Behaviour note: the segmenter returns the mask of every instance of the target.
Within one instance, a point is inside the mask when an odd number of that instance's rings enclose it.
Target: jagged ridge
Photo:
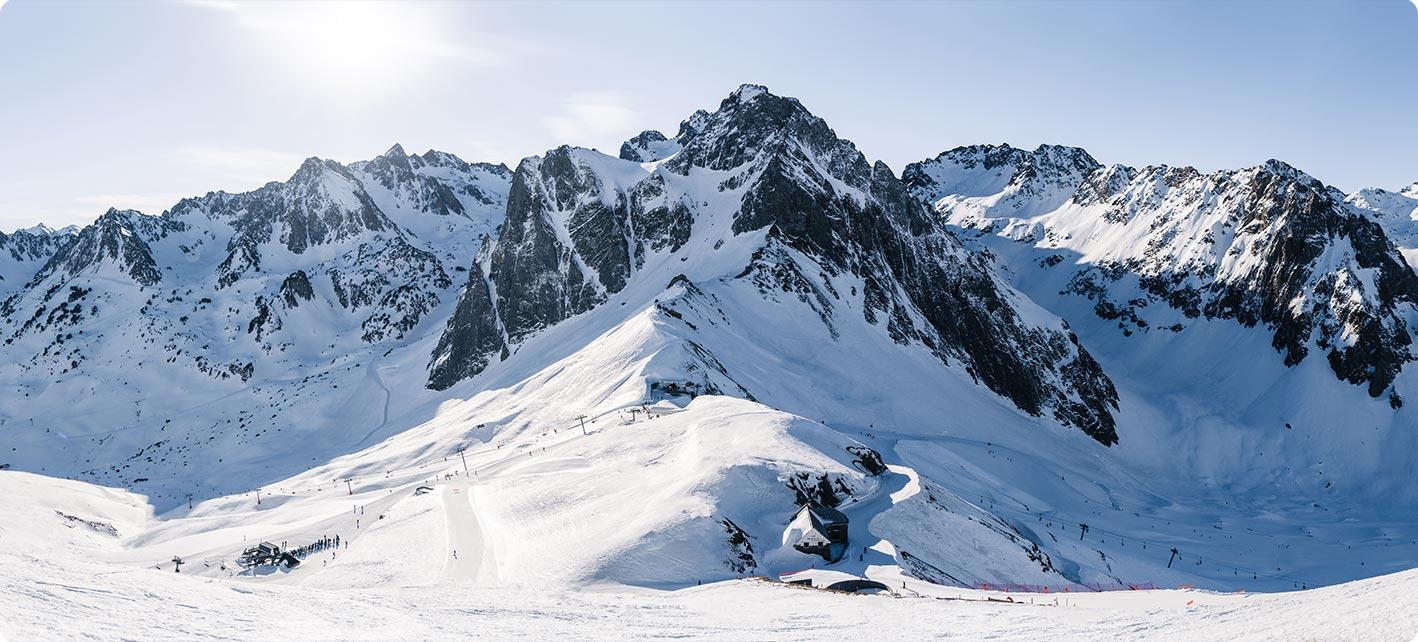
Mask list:
[[[1266,325],[1287,365],[1299,363],[1314,347],[1324,351],[1337,377],[1366,386],[1371,397],[1383,395],[1405,363],[1413,360],[1405,318],[1418,300],[1418,280],[1379,226],[1349,209],[1340,193],[1278,160],[1245,170],[1203,174],[1191,168],[1102,166],[1080,149],[1046,146],[1029,153],[1006,146],[980,146],[954,149],[905,170],[912,191],[952,225],[998,234],[1022,242],[1077,252],[1084,266],[1066,292],[1096,299],[1098,315],[1119,321],[1125,332],[1148,329],[1140,310],[1157,301],[1195,317],[1234,319],[1247,326]],[[1136,279],[1144,297],[1133,298],[1128,288],[1112,285],[1126,276]]]
[[[539,330],[590,309],[622,290],[650,256],[674,255],[685,244],[715,249],[734,240],[758,244],[744,265],[731,275],[766,292],[788,292],[809,302],[829,327],[852,299],[860,298],[865,321],[882,326],[898,343],[924,345],[944,361],[958,361],[982,383],[1032,415],[1048,412],[1064,423],[1077,425],[1106,445],[1117,441],[1111,412],[1118,402],[1111,383],[1067,330],[1025,323],[1017,310],[1022,297],[994,278],[987,264],[970,254],[927,213],[883,163],[872,164],[795,99],[775,96],[762,87],[746,85],[726,98],[715,113],[698,112],[682,125],[675,154],[650,170],[585,150],[560,148],[523,162],[515,174],[503,233],[475,265],[462,299],[431,360],[430,386],[439,390],[474,375]],[[859,281],[862,291],[842,292],[835,284]],[[697,253],[685,253],[681,261],[704,260]],[[641,135],[635,145],[658,137]]]

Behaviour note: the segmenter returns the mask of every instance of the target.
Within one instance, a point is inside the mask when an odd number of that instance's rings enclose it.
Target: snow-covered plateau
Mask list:
[[[1205,174],[1190,168],[1102,166],[1080,148],[961,147],[895,172],[865,156],[796,100],[747,84],[667,135],[649,130],[626,142],[617,157],[565,145],[506,167],[399,148],[351,165],[310,158],[285,182],[185,199],[158,216],[112,209],[84,229],[29,228],[0,238],[0,635],[12,638],[420,639],[458,637],[803,639],[815,632],[909,639],[1411,639],[1418,631],[1418,393],[1413,336],[1418,330],[1418,187],[1344,195],[1283,162]]]

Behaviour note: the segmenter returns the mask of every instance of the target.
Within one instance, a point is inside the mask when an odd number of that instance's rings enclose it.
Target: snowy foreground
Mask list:
[[[284,577],[247,577],[207,574],[202,562],[189,561],[183,574],[118,561],[133,557],[135,546],[117,543],[108,527],[124,532],[152,519],[139,498],[122,491],[22,473],[0,473],[0,491],[17,502],[17,512],[0,527],[0,637],[17,640],[65,638],[130,639],[261,639],[634,638],[802,639],[815,633],[894,639],[954,638],[959,639],[1087,640],[1328,639],[1409,640],[1418,632],[1418,570],[1305,591],[1267,594],[1225,594],[1199,590],[1162,590],[1032,595],[931,586],[915,580],[893,586],[893,595],[849,595],[793,586],[766,579],[731,580],[669,591],[605,583],[576,587],[512,582],[498,588],[474,585],[492,554],[472,554],[483,542],[467,540],[462,485],[456,482],[395,502],[380,522],[326,564],[313,557]],[[336,588],[378,580],[382,588]],[[450,546],[462,546],[465,555],[452,559]]]
[[[1310,639],[1409,640],[1418,629],[1418,571],[1295,593],[1242,595],[1170,590],[1070,595],[1053,607],[1054,598],[1015,596],[1016,604],[979,601],[1005,595],[959,590],[961,600],[849,595],[743,580],[666,592],[617,588],[586,591],[505,591],[455,585],[400,589],[330,590],[267,586],[0,555],[0,600],[4,635],[15,640],[89,636],[105,639],[216,638],[230,639],[639,638],[802,639],[815,633],[893,639],[960,638],[1131,640]]]

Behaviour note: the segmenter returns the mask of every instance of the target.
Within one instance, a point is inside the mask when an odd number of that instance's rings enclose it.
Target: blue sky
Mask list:
[[[1020,146],[1054,143],[1083,146],[1103,163],[1193,165],[1204,170],[1247,166],[1279,157],[1340,188],[1400,187],[1418,179],[1418,11],[1408,0],[1286,3],[1161,2],[757,3],[404,3],[74,2],[13,0],[0,6],[0,229],[89,222],[111,205],[158,213],[182,197],[216,189],[243,190],[288,177],[307,155],[351,161],[372,157],[399,141],[411,152],[435,148],[474,160],[508,162],[567,142],[614,152],[624,138],[651,127],[671,133],[696,108],[712,108],[739,83],[756,82],[801,100],[867,154],[896,168],[958,145],[1001,141]]]

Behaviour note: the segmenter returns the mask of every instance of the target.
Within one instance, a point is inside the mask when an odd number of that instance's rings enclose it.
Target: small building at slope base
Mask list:
[[[814,502],[802,506],[790,522],[785,532],[784,543],[792,545],[794,549],[807,554],[818,555],[830,563],[840,560],[846,552],[848,541],[848,519],[845,514],[833,508]]]

